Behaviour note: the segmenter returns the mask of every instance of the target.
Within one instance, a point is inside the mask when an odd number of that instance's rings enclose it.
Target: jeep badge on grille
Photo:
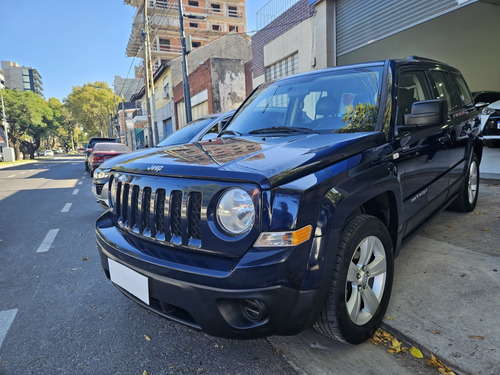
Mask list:
[[[147,168],[148,171],[160,172],[163,168],[163,166],[152,164],[154,165],[152,165],[148,167]]]

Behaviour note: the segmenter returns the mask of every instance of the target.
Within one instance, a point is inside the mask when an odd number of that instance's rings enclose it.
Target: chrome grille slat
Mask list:
[[[162,187],[155,188],[117,179],[112,190],[114,206],[113,211],[117,218],[118,225],[122,228],[142,237],[157,241],[168,242],[178,246],[183,245],[200,247],[202,235],[202,219],[201,215],[202,209],[202,192],[184,192],[176,188],[166,189]]]

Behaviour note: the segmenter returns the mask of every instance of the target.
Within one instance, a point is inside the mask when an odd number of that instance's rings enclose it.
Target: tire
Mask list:
[[[386,226],[378,219],[369,215],[359,215],[352,219],[343,230],[333,271],[332,282],[319,317],[314,326],[315,330],[328,337],[350,344],[360,344],[371,337],[380,324],[387,308],[391,293],[394,268],[394,262],[392,241]]]
[[[471,162],[467,171],[467,174],[460,188],[459,194],[449,207],[450,210],[458,212],[471,212],[475,208],[477,201],[478,197],[479,185],[479,161],[476,155],[473,155]]]
[[[483,143],[489,148],[494,148],[498,147],[498,145],[497,141],[493,140],[483,140]]]

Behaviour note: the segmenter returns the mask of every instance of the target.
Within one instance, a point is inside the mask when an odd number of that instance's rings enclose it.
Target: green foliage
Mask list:
[[[4,97],[5,107],[6,119],[9,124],[9,138],[15,150],[16,159],[20,159],[20,153],[21,141],[27,141],[33,138],[33,142],[29,142],[36,148],[39,146],[41,137],[47,130],[47,125],[53,118],[53,112],[44,99],[30,91],[21,92],[16,90],[4,89],[2,93]]]
[[[347,106],[346,113],[342,120],[348,124],[337,131],[340,133],[365,132],[369,132],[374,130],[377,122],[378,110],[378,106],[373,104],[365,103],[360,103],[355,107],[352,105]]]
[[[87,133],[89,137],[96,136],[107,136],[107,125],[111,115],[114,114],[116,105],[120,99],[113,92],[105,82],[96,82],[94,83],[88,83],[82,86],[73,87],[73,91],[68,96],[65,101],[65,106],[69,111],[73,119],[79,124],[83,126],[83,130]]]

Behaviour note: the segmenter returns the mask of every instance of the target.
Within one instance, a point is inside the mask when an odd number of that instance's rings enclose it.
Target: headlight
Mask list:
[[[110,169],[102,170],[98,168],[94,171],[94,175],[93,175],[95,179],[102,179],[109,178],[110,173]]]
[[[231,235],[240,235],[250,230],[254,223],[255,217],[255,209],[251,198],[248,193],[241,189],[237,188],[233,188],[225,192],[221,197],[217,206],[217,219],[222,228]]]
[[[495,111],[496,110],[489,107],[485,107],[485,109],[484,107],[481,113],[482,115],[486,115],[488,116],[494,113]]]

